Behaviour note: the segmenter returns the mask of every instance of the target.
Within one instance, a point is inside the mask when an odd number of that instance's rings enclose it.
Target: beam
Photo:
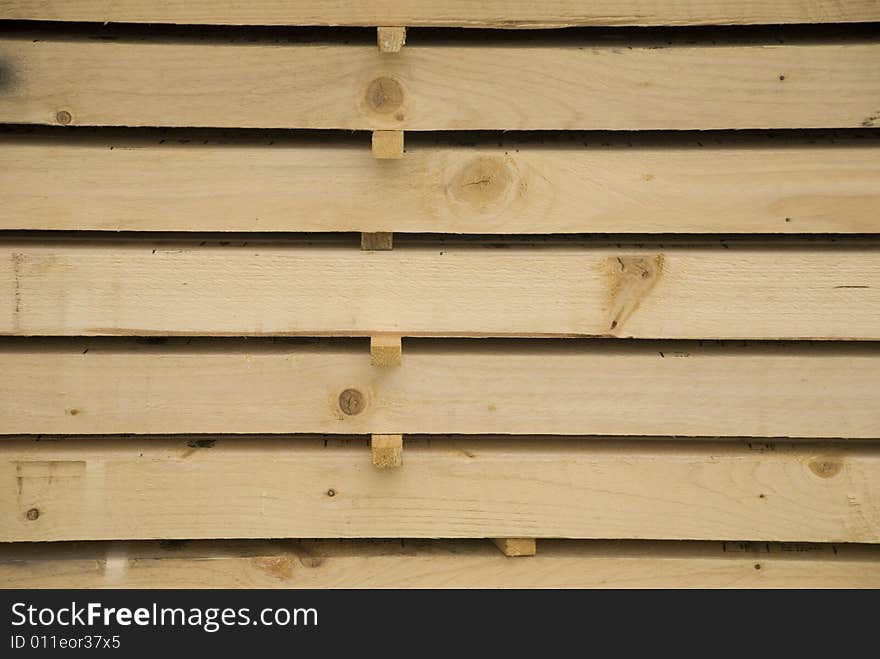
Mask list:
[[[703,0],[685,3],[674,0],[556,0],[537,2],[527,0],[444,0],[371,0],[355,2],[327,2],[323,0],[267,0],[245,3],[234,0],[213,0],[209,2],[193,2],[189,0],[116,0],[109,4],[104,0],[4,0],[0,18],[18,20],[254,25],[329,25],[372,26],[383,25],[515,28],[553,28],[586,25],[668,25],[812,23],[870,21],[880,21],[880,10],[874,0],[782,0],[744,3],[740,0]]]
[[[0,133],[0,229],[142,231],[204,231],[409,232],[482,234],[619,233],[880,233],[880,131],[764,136],[732,134],[601,137],[591,134],[508,135],[492,144],[478,137],[472,146],[410,134],[405,162],[376,162],[365,156],[362,138],[294,136],[222,136],[212,131],[83,132]]]
[[[29,338],[0,340],[0,434],[302,433],[373,434],[524,434],[674,436],[825,437],[880,438],[880,351],[877,344],[636,342],[589,340],[408,340],[406,358],[398,368],[371,367],[363,341],[160,339],[158,343],[130,340]],[[531,537],[528,533],[481,536],[487,537]]]
[[[203,437],[66,438],[55,441],[7,438],[0,442],[0,542],[121,539],[299,538],[386,537],[692,539],[736,538],[759,541],[880,543],[880,444],[854,442],[756,443],[750,439],[735,441],[526,437],[408,438],[406,468],[390,471],[364,467],[363,456],[368,439],[311,437]]]
[[[234,241],[25,239],[0,242],[0,316],[0,335],[366,336],[570,336],[681,339],[880,339],[880,244],[867,238],[859,241],[773,243],[672,240],[659,244],[610,244],[604,241],[490,242],[424,242],[399,240],[395,250],[376,254],[336,242],[270,241],[246,237]]]
[[[34,124],[331,129],[362,130],[599,130],[793,128],[856,128],[876,125],[880,86],[874,63],[880,59],[880,43],[868,42],[716,45],[619,42],[584,47],[581,42],[559,45],[483,44],[409,46],[391,58],[370,46],[317,43],[259,44],[74,39],[60,41],[38,35],[0,38],[0,59],[6,72],[0,102],[0,123]]]

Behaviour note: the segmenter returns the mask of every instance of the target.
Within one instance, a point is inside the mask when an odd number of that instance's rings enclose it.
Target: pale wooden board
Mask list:
[[[539,554],[529,560],[508,560],[485,540],[405,541],[326,540],[322,541],[198,541],[181,544],[150,542],[24,543],[0,545],[0,587],[33,589],[42,588],[880,588],[880,547],[866,545],[791,543],[596,541],[539,540]]]
[[[852,22],[880,20],[880,4],[875,0],[701,0],[697,2],[682,2],[674,0],[497,0],[375,0],[348,2],[328,2],[324,0],[263,0],[244,2],[230,0],[89,0],[5,0],[0,11],[0,19],[109,22],[157,22],[191,24],[330,25],[381,26],[445,26],[523,28],[545,28],[584,25],[665,25]]]
[[[550,537],[607,539],[724,539],[835,542],[880,542],[880,444],[866,442],[756,444],[739,441],[616,440],[609,438],[408,438],[403,467],[383,471],[372,466],[368,439],[215,437],[210,439],[180,438],[75,438],[60,440],[8,439],[0,443],[0,541],[325,537]]]
[[[687,45],[656,48],[648,45],[487,45],[483,43],[407,47],[394,57],[380,54],[374,45],[146,42],[9,37],[0,39],[4,86],[0,98],[0,121],[8,123],[126,125],[424,130],[473,129],[663,129],[859,127],[875,125],[880,111],[880,43],[803,43],[764,45]]]
[[[694,342],[628,342],[593,340],[406,340],[402,366],[391,368],[371,367],[368,341],[172,340],[158,346],[119,340],[8,339],[0,342],[0,434],[233,433],[366,433],[563,434],[880,438],[880,350],[878,344],[698,344]],[[340,397],[357,396],[360,414],[343,414]],[[522,533],[500,532],[496,537],[519,537]]]
[[[35,135],[0,134],[0,229],[203,231],[320,231],[492,233],[662,232],[705,233],[880,233],[880,132],[862,131],[855,140],[839,133],[794,140],[708,136],[659,139],[631,136],[629,141],[586,134],[570,140],[543,136],[468,147],[410,138],[404,161],[375,161],[370,155],[368,139],[314,140],[273,135],[261,141],[196,132],[86,135],[55,132]]]
[[[398,244],[388,252],[363,252],[355,244],[323,243],[152,241],[140,239],[121,241],[18,240],[0,242],[0,335],[208,335],[369,336],[384,332],[408,336],[602,336],[689,339],[880,339],[880,242],[766,244],[743,242],[625,246],[598,242],[534,244],[512,242],[490,245],[468,242]]]

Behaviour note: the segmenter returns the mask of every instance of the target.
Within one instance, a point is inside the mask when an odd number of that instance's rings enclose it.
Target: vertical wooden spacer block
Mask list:
[[[372,132],[372,154],[375,159],[399,159],[403,158],[404,152],[404,131],[400,130],[377,130]]]
[[[361,249],[366,251],[379,250],[391,250],[393,247],[393,232],[381,232],[367,233],[365,232],[361,234]]]
[[[511,557],[532,556],[536,555],[536,541],[532,538],[505,538],[503,539],[492,539],[492,541],[506,556]]]
[[[402,466],[403,436],[400,434],[372,434],[371,439],[372,463],[378,468],[396,468]]]
[[[392,335],[382,334],[372,336],[370,342],[371,364],[375,366],[385,367],[402,365],[402,338],[398,335]]]
[[[406,41],[406,27],[377,27],[377,44],[380,53],[396,53],[400,52]]]

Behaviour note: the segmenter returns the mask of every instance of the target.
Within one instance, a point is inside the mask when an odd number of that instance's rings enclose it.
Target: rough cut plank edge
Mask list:
[[[374,336],[374,364],[399,364],[399,336],[571,336],[674,339],[797,339],[880,340],[880,241],[801,242],[788,245],[736,242],[643,244],[635,248],[590,241],[573,244],[512,243],[504,250],[478,243],[452,242],[406,245],[383,253],[363,252],[345,245],[250,242],[111,240],[82,241],[21,239],[0,242],[0,298],[9,301],[0,311],[0,335],[114,336]],[[391,246],[391,234],[361,234],[373,249]],[[382,334],[394,338],[384,347]]]
[[[6,0],[0,13],[2,19],[60,21],[167,23],[183,24],[373,26],[392,25],[417,26],[520,28],[552,28],[574,26],[628,26],[789,23],[864,22],[880,20],[880,6],[873,0],[784,0],[744,3],[738,0],[702,0],[698,2],[680,2],[675,0],[561,0],[538,2],[531,0],[497,0],[437,2],[433,0],[403,0],[331,3],[323,0],[274,0],[252,3],[224,0],[201,3],[188,0],[117,0],[110,4],[103,0],[78,0],[74,2],[35,0]]]
[[[404,131],[394,130],[372,131],[372,154],[375,159],[382,160],[398,160],[403,158],[404,154]],[[387,172],[386,176],[393,176],[393,173]],[[376,192],[383,197],[381,189]]]
[[[533,538],[494,538],[490,540],[506,557],[522,557],[535,556],[537,552],[536,540]]]
[[[391,58],[369,46],[268,45],[37,40],[26,38],[0,38],[0,60],[9,71],[0,100],[0,122],[28,124],[243,127],[366,130],[597,130],[795,128],[852,128],[874,126],[878,120],[880,83],[873,63],[880,58],[880,43],[679,46],[662,48],[603,45],[590,48],[507,46],[410,46]]]
[[[370,346],[371,362],[373,366],[386,367],[399,366],[402,362],[402,340],[400,335],[379,334],[370,337]]]
[[[878,438],[880,429],[880,343],[704,343],[677,341],[408,339],[407,354],[400,367],[381,369],[371,366],[366,342],[359,340],[170,339],[154,345],[133,339],[2,339],[0,345],[0,430],[1,434],[258,433],[414,434],[418,433],[798,437]],[[501,534],[495,537],[529,537],[529,533]]]
[[[372,464],[378,468],[382,469],[397,468],[402,466],[403,462],[403,437],[399,434],[391,434],[381,435],[373,434],[371,440]]]
[[[465,538],[539,538],[708,540],[733,537],[748,540],[808,542],[880,542],[880,444],[873,442],[779,442],[526,437],[408,437],[406,467],[398,470],[379,470],[366,465],[369,438],[218,437],[212,438],[71,438],[60,441],[13,439],[0,441],[0,541],[252,538],[346,538],[369,537]]]
[[[400,52],[406,41],[406,27],[377,27],[377,43],[379,52],[383,53],[392,54]]]
[[[361,233],[361,249],[365,251],[387,251],[393,249],[393,232],[384,232],[365,232]]]
[[[247,541],[38,543],[0,544],[0,583],[6,588],[383,588],[880,588],[880,547],[842,544],[715,542],[576,541],[541,540],[539,554],[528,561],[510,561],[483,541],[358,540],[354,541]]]
[[[236,139],[206,130],[138,131],[59,131],[45,128],[33,134],[0,133],[0,229],[132,231],[255,231],[440,232],[457,234],[638,233],[880,233],[880,131],[812,133],[792,139],[739,134],[631,135],[624,139],[592,134],[537,134],[504,136],[501,146],[480,139],[472,148],[419,135],[409,143],[405,162],[376,162],[365,156],[363,140],[324,134],[303,136],[251,134]]]

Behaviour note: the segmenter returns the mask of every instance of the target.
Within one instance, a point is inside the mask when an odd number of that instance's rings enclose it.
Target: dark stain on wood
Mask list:
[[[604,265],[608,283],[607,288],[608,327],[610,332],[617,335],[629,319],[655,287],[664,270],[665,260],[663,253],[645,256],[624,256],[610,257]]]

